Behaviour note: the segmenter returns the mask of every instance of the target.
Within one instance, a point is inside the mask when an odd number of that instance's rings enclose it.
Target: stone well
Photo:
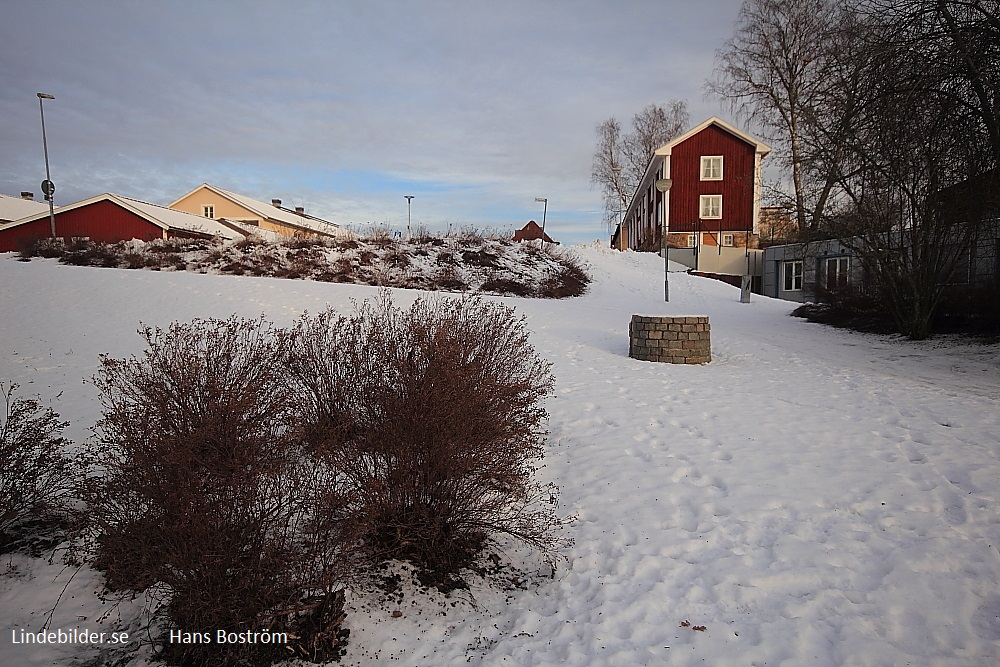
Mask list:
[[[708,316],[653,316],[633,315],[629,327],[629,356],[635,359],[658,362],[689,364],[703,364],[711,361],[710,325]]]

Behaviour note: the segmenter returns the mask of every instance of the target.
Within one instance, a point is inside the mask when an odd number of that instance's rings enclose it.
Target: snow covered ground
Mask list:
[[[915,342],[830,329],[787,316],[795,304],[754,296],[752,304],[739,304],[739,289],[677,272],[670,276],[672,302],[662,303],[662,262],[654,256],[588,247],[574,249],[596,278],[587,297],[559,301],[502,298],[527,316],[536,348],[553,363],[558,387],[546,405],[551,414],[547,462],[540,475],[562,487],[562,512],[578,517],[569,530],[576,541],[551,578],[534,577],[524,590],[504,591],[480,585],[451,599],[409,591],[400,603],[379,606],[368,596],[353,597],[347,665],[706,665],[839,667],[916,665],[983,666],[1000,664],[1000,349],[952,338]],[[0,254],[0,378],[22,384],[21,394],[38,394],[73,424],[66,435],[83,442],[100,411],[90,384],[101,352],[120,358],[142,350],[136,327],[233,313],[287,324],[304,310],[350,309],[350,299],[372,296],[376,288],[274,279],[68,267],[49,261],[20,262]],[[106,629],[132,612],[124,606],[102,624],[95,575],[17,556],[0,561],[0,666],[79,664],[96,652],[67,646],[33,647],[12,644],[12,629],[38,630],[61,594],[51,627]],[[712,326],[713,362],[702,367],[656,364],[628,359],[627,323],[633,314],[709,314]],[[398,290],[396,298],[402,305],[418,293]]]

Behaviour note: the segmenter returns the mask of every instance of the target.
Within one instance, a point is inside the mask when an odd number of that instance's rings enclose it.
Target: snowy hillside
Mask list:
[[[599,667],[618,665],[779,665],[815,667],[925,665],[983,667],[1000,661],[1000,348],[951,339],[914,342],[831,329],[787,316],[795,304],[755,296],[750,304],[740,304],[738,288],[680,273],[670,274],[672,302],[662,303],[662,264],[658,257],[588,246],[573,249],[595,279],[585,296],[562,300],[497,297],[526,315],[538,351],[555,365],[556,393],[548,402],[550,438],[542,477],[561,486],[561,512],[577,516],[570,530],[575,541],[550,579],[529,553],[509,555],[537,575],[510,592],[479,584],[450,598],[409,591],[391,606],[359,593],[350,599],[348,665],[513,665]],[[286,325],[304,311],[318,312],[328,304],[343,310],[378,291],[375,287],[260,278],[63,266],[52,260],[16,261],[13,255],[0,255],[0,379],[20,383],[24,394],[38,394],[73,424],[65,435],[83,443],[100,412],[91,378],[102,352],[121,358],[141,351],[137,326],[237,313]],[[0,666],[82,664],[97,652],[68,645],[45,647],[12,644],[13,629],[39,630],[53,606],[52,627],[103,629],[130,622],[134,607],[124,606],[100,623],[99,577],[42,561],[6,555],[0,563]],[[631,314],[705,314],[711,317],[713,362],[702,367],[656,364],[628,359],[628,324]],[[397,290],[394,299],[403,306],[420,292]]]

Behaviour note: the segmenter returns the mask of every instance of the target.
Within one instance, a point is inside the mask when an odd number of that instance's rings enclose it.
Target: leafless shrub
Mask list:
[[[414,229],[409,240],[411,243],[420,244],[426,244],[431,242],[436,238],[425,225],[419,224]]]
[[[385,265],[396,268],[403,268],[408,267],[411,263],[409,255],[397,249],[393,249],[384,256],[382,260]]]
[[[260,247],[268,245],[268,242],[259,236],[255,235],[249,235],[237,241],[233,245],[233,247],[243,252],[250,252],[255,250]]]
[[[484,248],[475,251],[471,250],[462,251],[462,259],[465,264],[482,268],[496,268],[498,265],[498,255],[489,251]]]
[[[472,225],[464,225],[459,231],[457,235],[459,240],[463,245],[476,244],[481,244],[487,241],[508,241],[513,235],[495,228],[480,229]]]
[[[220,241],[215,241],[200,239],[195,239],[173,238],[174,239],[157,240],[146,243],[145,250],[150,253],[155,253],[174,254],[188,252],[204,251],[211,247],[220,245]]]
[[[227,274],[238,275],[242,275],[247,272],[251,267],[241,261],[237,260],[227,262],[220,266],[220,271]]]
[[[458,271],[455,266],[446,265],[438,269],[431,280],[432,289],[438,290],[455,291],[465,291],[469,288],[469,284],[461,275]]]
[[[309,234],[297,234],[282,240],[282,244],[290,249],[310,249],[327,247],[327,243],[323,237]]]
[[[580,296],[587,292],[591,279],[583,264],[572,256],[562,253],[548,253],[553,257],[560,267],[557,272],[544,279],[537,294],[544,298],[564,298]]]
[[[447,251],[442,251],[437,255],[436,260],[437,264],[455,265],[458,261],[454,253]]]
[[[945,295],[935,312],[933,324],[935,331],[943,331],[969,333],[996,338],[1000,332],[1000,286],[990,285],[976,285],[950,289]]]
[[[330,246],[339,250],[352,250],[358,248],[359,244],[356,240],[352,239],[336,239]]]
[[[508,294],[523,297],[531,297],[536,295],[536,288],[525,281],[497,274],[492,274],[480,285],[480,290],[484,292],[499,294]]]
[[[120,257],[124,249],[122,244],[109,244],[101,242],[92,242],[85,239],[74,239],[65,246],[65,252],[58,258],[61,263],[78,266],[93,266],[107,268],[114,268],[118,266]]]
[[[98,535],[95,565],[104,572],[111,589],[141,589],[150,587],[164,621],[163,631],[206,632],[289,632],[292,647],[301,657],[330,659],[339,653],[344,634],[338,628],[342,615],[337,609],[336,534],[316,530],[313,520],[317,489],[327,488],[330,474],[304,457],[294,428],[298,402],[284,374],[277,337],[268,324],[233,317],[226,320],[204,320],[139,331],[149,346],[140,358],[118,360],[103,356],[96,381],[104,411],[98,426],[97,460],[104,472],[89,487],[90,512]],[[264,665],[291,657],[284,644],[187,644],[165,641],[165,636],[153,639],[162,645],[160,656],[176,665]]]
[[[558,545],[554,487],[534,481],[535,464],[542,459],[546,413],[540,402],[554,384],[548,365],[532,349],[524,323],[509,307],[475,298],[418,300],[407,311],[395,307],[386,291],[378,301],[361,303],[350,317],[327,311],[317,316],[301,318],[289,333],[289,374],[307,403],[302,415],[307,440],[317,456],[337,472],[347,489],[327,506],[326,519],[340,526],[349,526],[365,552],[376,561],[405,558],[432,574],[434,584],[454,586],[454,575],[478,556],[492,535],[504,533],[549,552]]]
[[[217,263],[225,257],[225,248],[217,247],[208,251],[200,262],[201,265],[209,265]]]
[[[372,226],[363,240],[368,243],[377,247],[383,247],[389,244],[393,243],[393,237],[387,226]]]
[[[62,256],[65,252],[65,248],[62,239],[43,238],[41,239],[25,239],[20,243],[19,252],[19,260],[24,261],[30,261],[30,259],[35,257],[50,258],[57,258]]]
[[[43,408],[37,399],[15,398],[16,384],[0,385],[0,392],[6,405],[0,416],[0,536],[0,553],[10,550],[35,545],[62,522],[67,517],[68,503],[77,487],[82,470],[65,454],[65,447],[71,443],[60,435],[68,423],[59,420],[59,415],[50,408]]]

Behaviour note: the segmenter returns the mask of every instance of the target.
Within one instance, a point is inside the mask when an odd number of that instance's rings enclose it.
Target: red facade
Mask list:
[[[714,116],[656,150],[626,211],[616,236],[618,246],[641,251],[659,251],[663,242],[663,213],[667,212],[668,244],[672,247],[695,247],[704,244],[721,244],[720,231],[733,234],[726,244],[733,243],[739,233],[746,244],[750,234],[757,234],[756,224],[759,204],[760,161],[770,152],[770,147]],[[665,194],[656,190],[656,183],[667,176],[672,184]],[[703,166],[710,168],[703,174]]]
[[[85,237],[95,241],[112,242],[134,239],[146,241],[163,238],[164,230],[160,227],[111,201],[101,200],[91,204],[65,211],[55,211],[56,236],[65,238],[74,237]],[[50,237],[50,218],[46,216],[37,220],[0,231],[0,252],[18,251],[27,243],[34,240]]]
[[[669,195],[669,232],[749,231],[753,229],[755,178],[756,174],[755,147],[715,125],[710,125],[696,134],[674,146],[670,158],[670,176],[673,183]],[[700,195],[722,195],[722,219],[700,219]],[[701,156],[722,156],[722,180],[701,180]]]
[[[516,242],[542,239],[544,234],[544,241],[548,243],[555,243],[547,233],[544,233],[542,229],[535,221],[531,220],[521,229],[515,232],[513,239]]]

